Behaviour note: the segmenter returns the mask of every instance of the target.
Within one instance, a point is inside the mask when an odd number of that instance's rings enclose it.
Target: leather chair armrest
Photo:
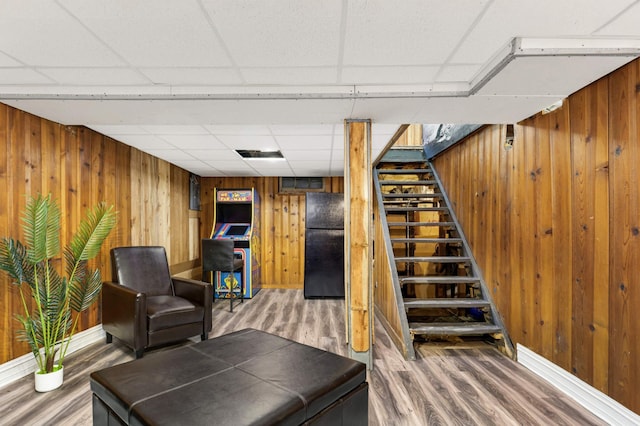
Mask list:
[[[172,279],[174,286],[175,295],[186,299],[203,306],[212,298],[212,286],[210,283],[189,279],[177,277],[172,277]]]
[[[175,295],[181,297],[204,307],[205,316],[204,319],[204,324],[205,332],[211,331],[212,323],[213,288],[210,283],[189,279],[177,277],[172,277]]]
[[[116,283],[107,281],[103,283],[102,290],[102,322],[103,328],[107,333],[111,334],[132,347],[135,350],[140,350],[145,348],[147,344],[146,295]]]

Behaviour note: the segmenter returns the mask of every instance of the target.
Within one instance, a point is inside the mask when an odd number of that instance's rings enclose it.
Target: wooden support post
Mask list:
[[[368,369],[372,368],[373,299],[372,294],[372,199],[371,140],[371,120],[345,120],[345,256],[346,316],[347,338],[349,345],[349,356],[367,364]]]

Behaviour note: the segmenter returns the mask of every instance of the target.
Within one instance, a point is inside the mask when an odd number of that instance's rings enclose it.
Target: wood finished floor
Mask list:
[[[417,345],[417,361],[405,361],[393,345],[382,327],[376,326],[376,343],[374,349],[374,369],[369,372],[369,425],[602,425],[606,424],[570,399],[488,345],[465,346]],[[344,300],[304,300],[302,290],[262,290],[255,298],[235,306],[233,314],[228,311],[228,303],[214,303],[212,338],[242,328],[251,327],[343,355],[347,353],[344,331]],[[113,344],[96,343],[69,356],[65,364],[65,382],[59,390],[43,394],[33,391],[33,377],[29,376],[0,389],[0,425],[92,425],[92,418],[89,373],[108,366],[132,360],[132,352],[114,340]],[[150,351],[144,356],[150,356],[169,347]]]

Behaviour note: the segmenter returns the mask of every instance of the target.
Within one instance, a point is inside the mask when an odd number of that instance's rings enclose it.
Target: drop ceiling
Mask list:
[[[0,6],[0,102],[64,124],[83,125],[202,176],[326,176],[343,174],[344,119],[372,119],[372,156],[378,155],[402,123],[512,123],[525,119],[640,55],[640,1],[621,0],[514,1],[510,0],[312,0],[179,0],[4,0]],[[235,150],[281,150],[285,160],[241,159]]]

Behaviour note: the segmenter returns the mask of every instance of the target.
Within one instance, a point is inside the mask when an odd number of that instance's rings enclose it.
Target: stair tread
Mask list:
[[[437,181],[433,180],[380,180],[380,184],[383,185],[433,185],[437,184]]]
[[[380,168],[378,169],[377,170],[378,174],[413,174],[432,173],[432,170],[430,168],[414,169],[390,169]]]
[[[455,222],[388,222],[389,227],[396,227],[403,226],[401,227],[414,226],[443,226],[441,227],[450,226],[455,226]]]
[[[391,241],[393,243],[452,243],[450,244],[462,243],[462,238],[392,238]]]
[[[394,146],[383,155],[379,162],[381,164],[389,164],[396,163],[394,164],[409,163],[421,163],[413,167],[421,167],[421,164],[424,164],[427,159],[425,154],[424,147],[420,146]]]
[[[445,263],[461,263],[468,262],[472,259],[467,256],[426,256],[422,257],[416,256],[411,257],[395,257],[395,262],[422,262]]]
[[[383,194],[383,199],[385,198],[389,199],[394,198],[443,198],[441,194],[437,194],[433,193],[429,194],[415,193],[386,193],[388,194]]]
[[[494,324],[483,322],[462,322],[460,323],[410,323],[409,326],[410,330],[415,334],[440,335],[455,335],[459,336],[468,335],[479,335],[503,332],[502,329],[498,326]]]
[[[404,303],[405,308],[466,308],[477,307],[482,308],[491,306],[487,300],[472,298],[455,298],[427,299],[405,298]]]
[[[433,203],[433,201],[426,201],[420,198],[413,199],[393,199],[383,200],[383,206],[407,206],[418,205],[422,204]],[[436,207],[438,206],[432,208],[437,208],[448,209],[445,207]]]
[[[400,282],[404,284],[468,284],[479,283],[480,281],[479,277],[457,276],[413,276],[411,277],[399,277]]]
[[[392,212],[404,212],[419,211],[442,212],[448,212],[448,208],[444,207],[419,207],[404,206],[400,207],[386,207],[385,210],[387,213]]]

